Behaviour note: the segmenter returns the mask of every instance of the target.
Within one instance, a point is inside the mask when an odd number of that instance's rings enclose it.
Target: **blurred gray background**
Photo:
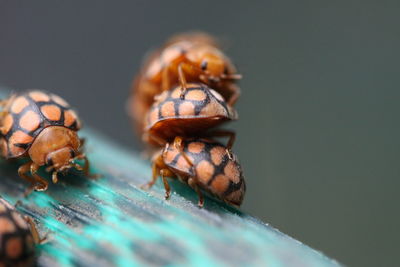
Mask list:
[[[395,266],[398,257],[400,236],[399,194],[400,176],[399,152],[400,78],[400,5],[398,1],[204,1],[50,1],[0,1],[0,83],[16,89],[41,88],[59,93],[77,108],[86,124],[96,128],[130,149],[138,149],[124,106],[132,78],[138,69],[145,52],[159,45],[172,34],[195,29],[207,31],[225,40],[227,51],[244,75],[241,85],[242,95],[237,106],[241,119],[230,126],[239,132],[235,149],[240,158],[247,178],[248,188],[244,209],[290,235],[340,261],[351,266]]]

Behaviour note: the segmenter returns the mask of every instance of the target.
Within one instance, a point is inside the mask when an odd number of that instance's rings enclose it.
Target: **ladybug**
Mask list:
[[[39,237],[39,236],[31,217],[23,216],[14,209],[14,207],[5,200],[0,198],[0,266],[34,266],[35,244],[38,244],[42,242]]]
[[[0,118],[0,148],[2,156],[7,159],[26,158],[30,160],[18,168],[18,173],[20,177],[31,183],[31,186],[27,192],[32,190],[41,191],[47,190],[48,182],[36,173],[41,166],[47,166],[46,171],[52,172],[52,180],[55,184],[58,180],[57,173],[64,172],[73,167],[79,170],[83,170],[88,176],[89,162],[85,154],[81,150],[82,140],[78,137],[77,132],[81,126],[80,121],[75,111],[71,108],[67,102],[57,95],[38,90],[30,90],[26,92],[18,95],[13,95],[9,98],[3,101],[1,105],[3,109]],[[84,160],[85,163],[83,168],[74,161],[80,159]]]
[[[181,91],[180,86],[168,91],[165,91],[156,97],[156,102],[152,105],[145,121],[145,133],[143,136],[144,141],[151,144],[165,145],[165,143],[172,142],[176,136],[185,137],[195,137],[199,135],[226,136],[230,138],[228,148],[229,150],[233,144],[235,134],[230,131],[215,131],[207,134],[207,130],[217,127],[225,122],[237,119],[237,114],[235,110],[226,103],[221,95],[204,84],[196,83],[187,84],[187,89],[184,95],[184,99],[180,98]]]
[[[192,34],[182,34],[176,37],[171,38],[162,48],[152,53],[145,62],[140,73],[133,83],[132,92],[132,96],[128,108],[137,125],[139,132],[143,131],[143,115],[147,112],[154,101],[154,97],[164,91],[169,90],[178,83],[181,87],[181,96],[183,99],[187,86],[187,82],[201,82],[206,84],[218,91],[231,106],[235,103],[240,94],[240,89],[234,82],[242,77],[237,72],[235,67],[228,57],[221,51],[213,37],[203,33],[194,33]]]
[[[167,143],[163,149],[153,157],[153,175],[152,179],[146,186],[149,188],[153,186],[159,175],[162,178],[166,192],[164,197],[168,199],[170,195],[170,187],[167,180],[167,177],[177,178],[181,181],[187,184],[197,192],[199,198],[198,205],[202,207],[204,202],[201,190],[216,196],[223,201],[231,205],[239,207],[242,203],[246,189],[246,185],[244,179],[241,167],[235,155],[229,156],[225,147],[219,143],[209,139],[199,138],[183,139],[177,136],[172,143]]]

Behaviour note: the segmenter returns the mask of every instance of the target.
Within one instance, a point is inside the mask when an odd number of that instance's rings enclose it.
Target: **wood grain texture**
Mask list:
[[[17,169],[21,162],[0,161],[0,171],[2,179],[0,186],[0,194],[12,203],[21,200],[22,204],[17,208],[24,214],[31,216],[35,221],[42,236],[47,236],[48,242],[38,247],[38,266],[134,266],[138,265],[157,266],[298,266],[340,266],[337,262],[293,239],[255,218],[245,214],[218,201],[208,198],[203,209],[197,207],[197,198],[195,193],[188,187],[176,181],[171,182],[173,193],[170,200],[164,200],[164,190],[160,180],[150,191],[141,190],[139,186],[149,180],[151,174],[150,163],[141,159],[137,153],[120,147],[94,131],[88,130],[82,132],[87,141],[86,150],[92,164],[92,173],[99,173],[103,176],[96,180],[91,180],[74,173],[64,176],[60,175],[59,184],[51,184],[46,192],[35,192],[23,199],[23,192],[28,185],[17,176]],[[47,179],[51,180],[48,174],[42,173]]]

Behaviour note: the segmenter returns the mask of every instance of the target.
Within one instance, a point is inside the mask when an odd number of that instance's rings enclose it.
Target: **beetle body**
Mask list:
[[[181,89],[177,87],[169,91],[165,91],[156,97],[156,101],[151,107],[146,119],[144,140],[150,143],[157,141],[163,145],[166,142],[171,142],[176,136],[187,137],[194,137],[199,135],[203,135],[209,130],[229,121],[237,119],[237,114],[235,110],[226,103],[221,95],[212,89],[203,84],[197,83],[188,84],[183,99],[180,97]]]
[[[6,159],[19,158],[27,158],[31,160],[20,167],[18,171],[20,176],[31,183],[35,190],[47,190],[47,182],[35,173],[39,167],[46,165],[48,171],[52,171],[53,182],[57,182],[57,172],[63,172],[72,167],[81,168],[73,161],[79,159],[84,159],[86,167],[88,161],[81,151],[81,141],[76,133],[80,128],[81,124],[74,110],[72,110],[66,101],[56,95],[37,90],[31,90],[24,93],[12,96],[3,102],[3,107],[2,114],[0,118],[1,134],[0,142],[1,146],[1,153]],[[32,176],[25,175],[30,172]]]
[[[235,67],[230,60],[219,48],[216,41],[210,35],[199,33],[195,34],[182,34],[172,38],[160,49],[152,53],[145,62],[141,71],[134,81],[132,97],[129,103],[129,111],[133,118],[140,133],[143,131],[143,115],[147,112],[154,101],[154,97],[164,91],[169,90],[174,86],[179,84],[183,87],[186,87],[186,81],[190,83],[195,82],[199,82],[204,83],[219,92],[231,106],[235,103],[240,93],[240,88],[233,82],[240,77]]]
[[[1,198],[0,199],[0,266],[34,266],[34,248],[35,244],[40,242],[37,232],[32,221],[29,217],[25,217],[18,213],[8,202]]]
[[[244,197],[246,187],[241,167],[235,155],[228,155],[226,147],[210,139],[182,139],[178,137],[172,143],[168,143],[161,152],[153,158],[153,179],[149,184],[149,186],[153,185],[160,174],[162,178],[166,189],[166,197],[169,198],[169,186],[166,177],[178,177],[181,181],[186,183],[194,189],[195,189],[199,196],[199,206],[203,206],[203,199],[200,190],[202,190],[216,196],[225,202],[235,206],[240,206]]]

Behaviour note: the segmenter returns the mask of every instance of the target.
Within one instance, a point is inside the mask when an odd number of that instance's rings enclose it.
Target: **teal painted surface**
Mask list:
[[[188,187],[176,181],[171,182],[173,193],[168,201],[164,200],[164,190],[160,180],[150,191],[141,190],[140,186],[149,180],[151,174],[150,163],[140,158],[137,153],[120,147],[106,138],[93,131],[88,130],[80,132],[86,139],[86,150],[92,165],[92,172],[103,175],[98,180],[90,180],[74,172],[64,176],[60,175],[59,184],[51,184],[46,192],[35,192],[23,199],[23,192],[29,185],[17,176],[17,170],[21,163],[17,161],[12,162],[0,161],[0,171],[2,179],[0,186],[0,194],[12,203],[20,200],[22,204],[17,207],[23,213],[32,217],[35,221],[42,237],[47,236],[48,242],[38,246],[38,266],[47,266],[189,266],[340,266],[337,262],[282,233],[268,225],[254,218],[211,198],[206,198],[204,209],[197,208],[197,195]],[[49,174],[40,173],[50,181]]]
[[[22,198],[22,194],[27,185],[16,174],[19,162],[0,162],[3,181],[0,186],[0,191],[3,197],[12,202],[23,200],[18,210],[34,218],[42,235],[47,235],[49,242],[39,246],[39,266],[108,266],[112,265],[121,266],[147,265],[168,266],[208,266],[212,265],[241,266],[255,265],[272,266],[337,266],[336,262],[252,217],[207,197],[204,209],[197,208],[196,194],[189,188],[177,182],[172,183],[174,193],[168,201],[164,201],[164,190],[160,182],[150,191],[141,190],[139,186],[148,180],[151,172],[149,162],[144,161],[136,154],[127,151],[91,131],[83,131],[84,135],[87,139],[87,151],[92,164],[92,172],[102,174],[101,179],[93,180],[81,177],[78,173],[60,177],[60,184],[51,184],[47,192],[34,192],[27,198]]]

